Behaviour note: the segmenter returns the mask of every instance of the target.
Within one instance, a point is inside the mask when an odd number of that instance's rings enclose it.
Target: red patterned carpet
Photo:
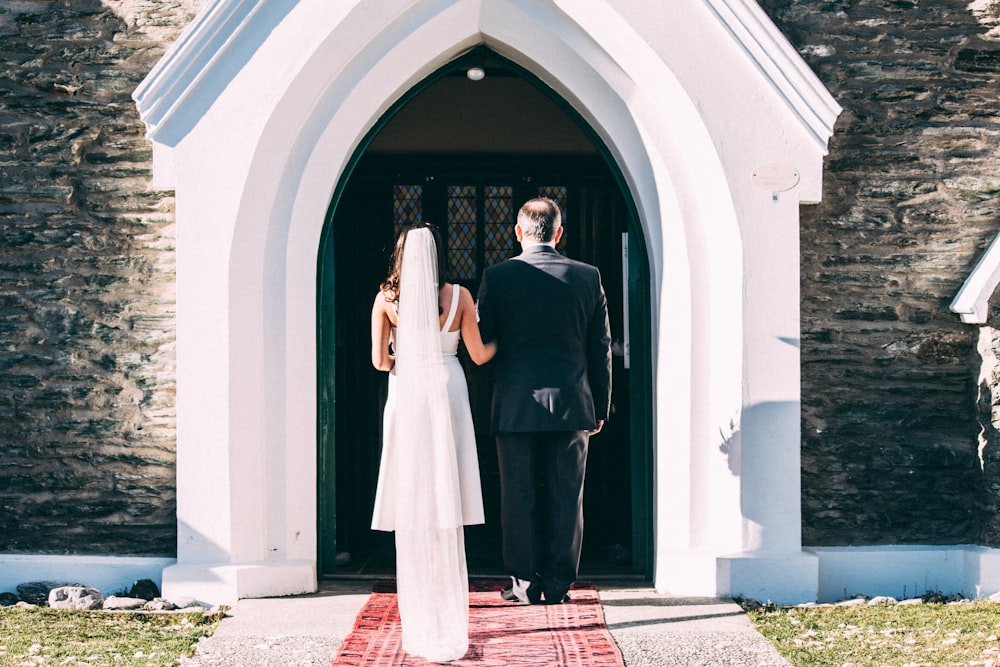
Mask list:
[[[571,601],[560,605],[522,605],[503,601],[500,596],[501,584],[484,586],[476,584],[470,594],[470,647],[463,659],[447,663],[456,667],[497,667],[513,665],[520,667],[623,667],[621,653],[607,630],[596,588],[593,584],[577,584],[570,593]],[[365,606],[359,613],[353,631],[343,642],[331,667],[415,667],[434,665],[402,652],[400,622],[395,594],[391,584],[377,585]]]

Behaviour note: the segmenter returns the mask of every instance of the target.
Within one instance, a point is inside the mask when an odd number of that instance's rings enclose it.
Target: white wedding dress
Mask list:
[[[465,375],[457,356],[460,331],[450,331],[457,309],[460,288],[454,284],[451,306],[443,328],[438,329],[440,344],[439,363],[426,364],[405,374],[408,352],[405,327],[396,328],[397,365],[390,375],[383,422],[383,446],[372,521],[374,530],[395,531],[397,597],[402,624],[402,646],[409,653],[438,663],[461,658],[468,649],[468,581],[463,526],[484,523],[484,515],[476,443]],[[405,318],[408,306],[404,301],[399,308]]]

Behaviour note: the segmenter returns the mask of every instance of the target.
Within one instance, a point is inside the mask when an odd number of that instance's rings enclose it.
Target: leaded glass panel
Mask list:
[[[476,283],[481,270],[517,254],[516,239],[513,231],[517,210],[514,197],[514,187],[510,185],[449,185],[445,190],[447,196],[445,227],[442,231],[446,249],[446,280]],[[393,185],[393,232],[396,237],[405,225],[423,221],[424,198],[428,193],[422,185]],[[565,221],[568,197],[567,186],[538,186],[538,196],[550,197],[559,205]]]
[[[547,197],[555,201],[560,208],[562,220],[565,221],[567,218],[567,201],[568,199],[566,186],[539,186],[538,193],[539,197]]]
[[[397,238],[403,227],[422,220],[422,202],[423,188],[419,185],[393,185],[393,208],[394,214],[393,239]]]
[[[516,212],[514,207],[513,190],[512,186],[485,186],[484,191],[484,222],[483,226],[484,236],[484,265],[487,267],[506,259],[514,254],[515,238],[513,227],[516,220]]]
[[[476,247],[477,243],[477,188],[473,186],[449,186],[447,206],[447,264],[450,281],[468,281],[477,279]]]

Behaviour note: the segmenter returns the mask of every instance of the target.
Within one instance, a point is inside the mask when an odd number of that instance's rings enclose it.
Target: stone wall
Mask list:
[[[980,374],[976,327],[962,324],[947,307],[1000,224],[1000,43],[995,37],[998,3],[945,0],[857,0],[850,2],[765,0],[762,5],[844,108],[826,162],[823,203],[802,208],[801,240],[802,338],[802,477],[803,543],[809,545],[1000,542],[994,523],[1000,458],[987,452],[984,468],[980,463],[976,381]]]
[[[173,555],[175,551],[174,316],[173,196],[150,187],[151,150],[130,94],[191,17],[192,3],[82,0],[34,1],[0,3],[0,351],[0,552]]]

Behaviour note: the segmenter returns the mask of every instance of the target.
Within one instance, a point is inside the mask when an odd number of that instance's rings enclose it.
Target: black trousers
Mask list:
[[[583,535],[583,495],[589,437],[588,431],[555,431],[551,432],[496,433],[501,490],[501,515],[504,565],[509,574],[540,585],[547,601],[560,601],[577,578]]]

